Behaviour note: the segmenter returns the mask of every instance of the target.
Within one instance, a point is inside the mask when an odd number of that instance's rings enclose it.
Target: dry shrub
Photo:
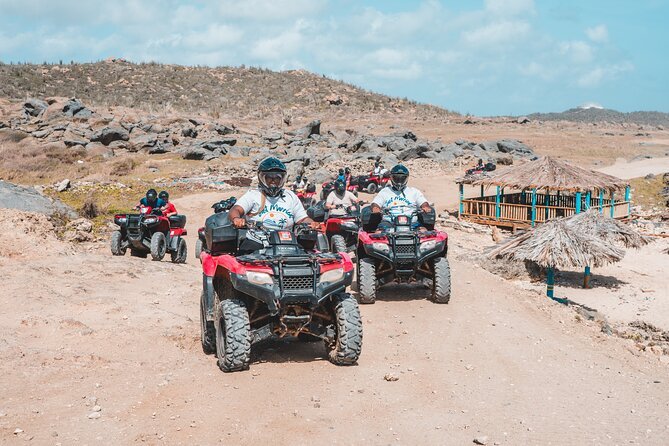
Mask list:
[[[121,177],[129,174],[133,171],[137,164],[136,160],[129,158],[125,158],[127,159],[120,160],[116,162],[112,165],[110,175]]]
[[[89,219],[93,219],[99,215],[99,209],[94,197],[91,193],[86,199],[83,204],[81,208],[81,214],[85,217]]]
[[[44,152],[45,158],[56,160],[61,163],[71,164],[77,161],[86,157],[86,152],[85,148],[81,147],[73,148],[69,148],[65,146],[53,146],[45,148]]]
[[[5,143],[18,143],[29,136],[29,134],[25,132],[20,130],[10,129],[0,129],[0,144]]]

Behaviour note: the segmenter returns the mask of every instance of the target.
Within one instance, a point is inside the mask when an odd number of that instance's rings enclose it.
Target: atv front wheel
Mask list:
[[[122,235],[120,231],[114,231],[111,237],[111,241],[110,245],[112,254],[115,256],[121,256],[125,255],[127,247],[122,247]]]
[[[336,334],[336,338],[334,344],[329,352],[329,359],[333,364],[340,365],[351,365],[356,363],[360,355],[361,351],[363,334],[361,317],[358,305],[355,299],[349,293],[343,293],[334,297],[334,310]]]
[[[187,259],[187,248],[186,241],[182,238],[180,238],[177,247],[176,251],[170,252],[171,258],[172,263],[185,263]]]
[[[248,369],[250,361],[251,342],[250,341],[250,325],[248,311],[243,302],[237,299],[226,299],[221,301],[216,305],[215,318],[216,348],[219,368],[224,372],[230,372]]]
[[[346,242],[343,236],[336,234],[338,235],[333,235],[331,239],[331,248],[332,252],[337,253],[347,252],[347,249]]]
[[[367,186],[366,190],[369,194],[373,194],[377,192],[378,188],[377,184],[375,183],[371,183]]]
[[[358,260],[358,278],[357,276],[358,286],[359,302],[363,304],[374,304],[376,297],[376,267],[373,259],[369,258],[363,258]]]
[[[196,240],[195,251],[195,257],[196,259],[200,259],[200,255],[202,251],[203,246],[202,241],[198,238],[197,242]]]
[[[158,261],[162,260],[165,255],[167,246],[166,245],[166,239],[165,235],[161,232],[157,232],[152,235],[151,240],[150,249],[151,255],[153,260]]]
[[[203,352],[208,355],[216,353],[216,331],[214,321],[207,321],[206,316],[207,313],[206,296],[204,289],[201,294],[200,303],[201,341]]]
[[[434,276],[431,300],[437,303],[445,304],[449,302],[451,294],[451,281],[450,268],[448,260],[445,256],[434,260]]]

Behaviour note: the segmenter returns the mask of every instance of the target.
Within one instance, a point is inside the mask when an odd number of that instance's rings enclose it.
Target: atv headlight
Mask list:
[[[254,284],[261,285],[273,285],[273,280],[271,275],[266,273],[251,271],[247,271],[246,276],[248,281]]]
[[[442,242],[437,240],[431,240],[421,243],[419,248],[420,254],[424,254],[425,253],[433,250],[443,243]]]
[[[342,279],[344,275],[344,271],[343,268],[338,268],[336,269],[330,270],[325,272],[321,274],[320,279],[321,282],[336,282]]]
[[[387,244],[379,242],[375,242],[373,243],[372,244],[372,248],[377,251],[379,251],[383,253],[388,254],[390,250],[389,246]]]
[[[158,220],[158,218],[156,217],[148,217],[143,220],[143,223],[148,224],[153,224],[157,222]]]

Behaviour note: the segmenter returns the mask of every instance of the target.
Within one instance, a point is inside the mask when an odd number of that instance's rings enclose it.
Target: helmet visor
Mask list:
[[[259,172],[259,181],[265,186],[271,188],[281,188],[284,186],[286,179],[286,172],[272,171],[267,172]]]

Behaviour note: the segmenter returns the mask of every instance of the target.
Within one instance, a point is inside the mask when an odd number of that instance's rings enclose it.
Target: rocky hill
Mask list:
[[[442,108],[369,92],[358,87],[301,70],[278,72],[254,67],[193,67],[152,63],[133,64],[121,59],[109,59],[103,62],[80,64],[37,65],[29,64],[9,65],[0,63],[0,97],[20,101],[28,97],[75,97],[92,106],[123,106],[151,112],[163,112],[168,111],[207,114],[215,118],[221,116],[262,118],[279,113],[289,119],[295,110],[304,115],[331,111],[347,114],[394,112],[409,112],[425,116],[444,116],[454,114]]]
[[[558,113],[536,113],[528,115],[529,119],[543,121],[566,121],[582,123],[598,123],[633,124],[669,127],[669,113],[650,111],[641,111],[625,113],[610,109],[590,107],[591,108],[574,108]]]

